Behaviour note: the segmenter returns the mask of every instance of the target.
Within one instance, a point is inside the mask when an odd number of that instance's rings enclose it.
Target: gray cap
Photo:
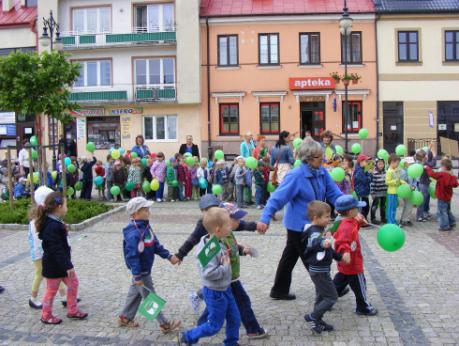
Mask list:
[[[199,202],[199,208],[202,210],[207,209],[211,207],[218,207],[220,204],[220,202],[216,196],[212,194],[206,194],[202,196]]]
[[[128,202],[126,206],[126,210],[129,215],[132,215],[142,208],[149,208],[152,206],[153,202],[147,200],[143,197],[135,197]]]

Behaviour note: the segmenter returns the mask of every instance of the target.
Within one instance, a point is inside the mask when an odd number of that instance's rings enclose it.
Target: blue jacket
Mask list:
[[[172,257],[169,251],[162,246],[157,238],[153,233],[148,221],[140,220],[132,220],[123,230],[123,251],[126,264],[128,268],[131,272],[135,280],[139,280],[141,276],[149,275],[153,265],[155,254],[157,254],[164,259],[168,259]],[[144,251],[140,253],[137,246],[142,239],[144,242]]]
[[[289,164],[293,165],[294,161],[293,152],[289,145],[283,145],[279,147],[275,146],[274,146],[271,151],[271,156],[270,163],[272,167],[276,164],[277,160],[279,164]]]
[[[131,153],[133,152],[137,153],[139,158],[143,158],[148,155],[150,154],[148,147],[145,145],[140,146],[136,145],[131,149]]]
[[[268,224],[275,213],[280,210],[286,205],[283,221],[283,225],[289,230],[298,232],[302,232],[305,225],[310,223],[307,214],[308,205],[311,201],[316,200],[327,201],[334,204],[335,200],[342,195],[336,184],[332,179],[323,166],[316,170],[311,169],[309,165],[304,163],[299,167],[288,172],[282,182],[276,190],[270,197],[261,217],[261,222]]]
[[[357,163],[356,168],[354,174],[354,190],[356,193],[358,197],[366,197],[370,195],[370,190],[371,176],[369,172],[365,172],[363,168],[358,164]]]

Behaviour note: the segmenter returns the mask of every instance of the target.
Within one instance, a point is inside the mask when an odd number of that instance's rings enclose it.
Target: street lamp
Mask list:
[[[43,47],[49,47],[52,52],[54,48],[58,51],[62,50],[63,46],[62,41],[60,34],[59,25],[55,20],[53,16],[53,12],[51,10],[50,13],[49,19],[43,18],[43,32],[40,38],[40,42]],[[57,159],[56,154],[56,132],[55,134],[56,119],[51,117],[52,129],[52,146],[53,148],[52,165],[54,171],[57,168],[56,163]],[[48,113],[48,119],[50,116]]]
[[[348,152],[348,136],[349,116],[348,91],[349,79],[347,79],[348,55],[348,39],[351,33],[353,20],[349,15],[346,0],[344,0],[343,14],[340,19],[339,23],[341,35],[343,36],[344,52],[344,64],[345,70],[343,82],[345,89],[345,104],[344,108],[345,122],[345,151]]]

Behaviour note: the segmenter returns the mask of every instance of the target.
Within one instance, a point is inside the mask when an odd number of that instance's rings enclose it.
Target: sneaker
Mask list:
[[[376,308],[371,308],[370,310],[366,311],[364,311],[356,310],[356,314],[358,315],[367,316],[373,316],[377,315],[378,312]]]
[[[157,198],[156,201],[157,202],[159,203],[163,201],[159,198]]]
[[[29,301],[29,305],[31,308],[39,310],[42,309],[42,305],[39,299],[37,298],[30,298]]]
[[[181,324],[181,321],[177,320],[172,320],[162,325],[160,325],[160,329],[161,333],[166,334],[171,332],[176,331],[180,328]]]
[[[333,325],[329,324],[322,320],[319,321],[319,322],[323,327],[323,331],[329,332],[334,330],[334,329]]]
[[[315,319],[309,314],[308,314],[304,316],[305,321],[307,322],[313,332],[313,333],[320,334],[321,334],[322,331],[324,331],[324,327],[320,322]]]
[[[183,333],[178,333],[177,336],[177,342],[179,346],[186,345],[186,346],[190,346],[193,344],[186,342],[186,340]]]
[[[350,289],[347,287],[345,287],[342,291],[341,293],[338,293],[338,297],[342,297],[348,293],[349,293]]]
[[[261,210],[263,207],[261,205],[257,205],[256,209]]]
[[[189,300],[193,310],[196,315],[198,315],[200,311],[200,308],[201,300],[196,292],[193,292],[189,294]]]
[[[119,316],[118,322],[118,326],[120,327],[135,328],[139,327],[139,323],[134,320],[131,320],[123,316]]]
[[[264,339],[269,337],[269,335],[265,329],[264,331],[263,327],[259,332],[255,333],[253,333],[247,334],[249,340],[251,340]]]
[[[428,220],[424,218],[419,218],[418,217],[417,222],[425,222]]]

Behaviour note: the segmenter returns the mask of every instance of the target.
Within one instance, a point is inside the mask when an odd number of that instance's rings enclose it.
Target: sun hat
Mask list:
[[[366,205],[367,204],[363,201],[359,201],[355,199],[352,195],[341,195],[335,202],[335,207],[336,211],[340,212],[344,212],[351,209],[365,207]]]

